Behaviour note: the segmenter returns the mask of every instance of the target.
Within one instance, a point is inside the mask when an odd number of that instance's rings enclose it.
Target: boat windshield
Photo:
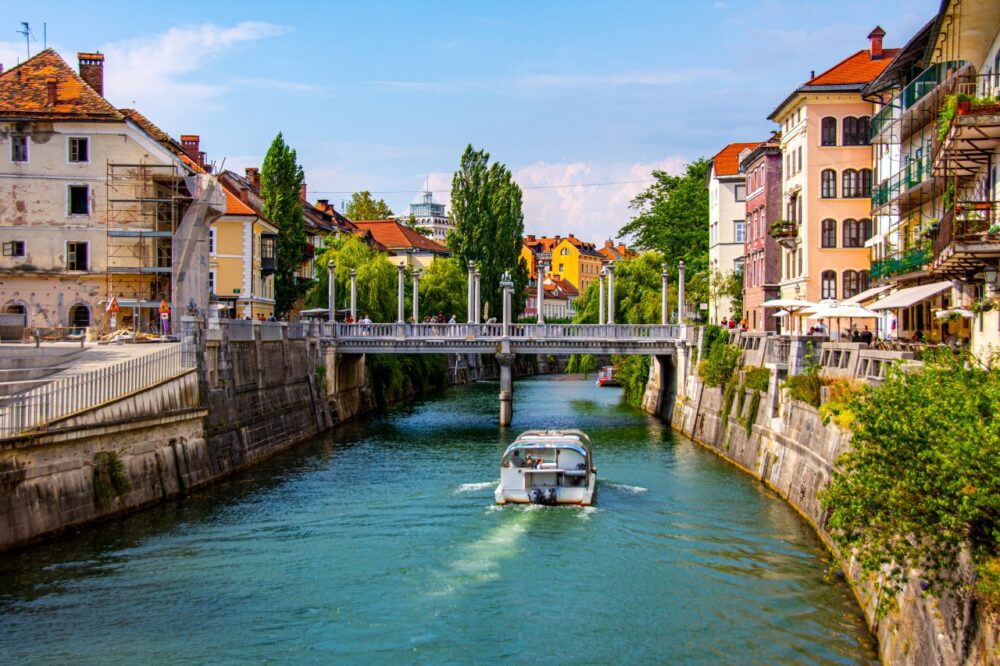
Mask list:
[[[585,466],[588,456],[586,449],[581,445],[567,443],[561,444],[534,442],[510,445],[504,455],[501,462],[502,467],[552,468],[575,469],[581,464]]]

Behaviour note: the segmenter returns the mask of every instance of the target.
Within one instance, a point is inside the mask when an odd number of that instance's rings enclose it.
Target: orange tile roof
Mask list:
[[[92,88],[52,49],[47,49],[0,75],[0,118],[34,118],[56,120],[97,120],[122,121],[124,116]],[[55,104],[48,104],[49,82],[55,82],[56,94]]]
[[[882,58],[878,60],[871,59],[869,50],[863,49],[846,58],[829,69],[808,81],[805,85],[810,86],[858,84],[866,84],[874,80],[890,63],[900,49],[884,49]]]
[[[241,200],[239,192],[228,182],[220,179],[220,182],[223,186],[226,202],[226,209],[225,213],[228,215],[248,215],[257,216],[256,212]]]
[[[119,109],[123,116],[134,123],[151,137],[166,147],[178,157],[184,164],[197,173],[205,173],[205,169],[190,158],[179,143],[137,110],[128,108]]]
[[[394,220],[366,220],[352,222],[362,232],[368,231],[376,241],[391,251],[412,248],[431,252],[439,254],[450,255],[450,250],[444,246],[424,236],[418,232]]]
[[[744,142],[742,143],[731,143],[724,148],[711,159],[714,167],[715,176],[734,176],[739,174],[739,161],[738,156],[741,151],[745,149],[753,150],[761,144],[760,142]]]

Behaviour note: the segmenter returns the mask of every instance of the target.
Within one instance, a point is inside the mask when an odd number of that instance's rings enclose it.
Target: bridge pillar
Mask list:
[[[539,260],[537,268],[536,286],[537,288],[537,300],[536,304],[537,314],[537,324],[544,324],[544,285],[545,263]]]
[[[607,323],[610,325],[614,325],[615,311],[614,276],[614,262],[609,262],[607,267],[608,277],[608,293],[607,316]]]
[[[335,262],[331,259],[328,263],[328,320],[331,324],[335,322],[335,279],[334,275],[335,271]]]
[[[661,275],[662,279],[661,308],[661,324],[665,326],[668,324],[669,317],[668,296],[668,277],[667,264],[663,262]]]
[[[475,266],[474,262],[470,260],[468,264],[467,293],[467,323],[473,323],[475,306],[473,302],[475,288],[474,283]]]
[[[356,297],[357,293],[356,284],[356,269],[352,268],[350,272],[350,313],[352,321],[357,322]]]
[[[403,324],[405,320],[404,302],[405,282],[405,267],[402,263],[398,265],[397,298],[397,324]]]
[[[498,353],[496,356],[499,366],[500,374],[500,388],[499,395],[500,407],[499,422],[501,427],[507,427],[511,425],[513,413],[513,376],[512,371],[515,358],[515,354],[509,353]]]
[[[474,273],[474,308],[473,323],[477,324],[481,323],[481,315],[482,311],[481,304],[481,299],[480,286],[481,274],[477,269]]]
[[[678,316],[677,320],[678,324],[684,324],[685,291],[685,264],[683,260],[678,263],[679,276],[678,287]]]
[[[605,292],[606,268],[602,267],[599,278],[599,316],[598,325],[605,325]]]
[[[419,282],[421,274],[421,269],[418,268],[414,270],[413,276],[412,297],[412,316],[414,324],[420,324],[419,313]]]

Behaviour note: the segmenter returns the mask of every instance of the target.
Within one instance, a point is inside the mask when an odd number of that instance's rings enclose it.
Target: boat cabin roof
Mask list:
[[[574,450],[586,458],[590,458],[591,445],[589,437],[580,430],[533,430],[522,433],[507,449],[504,455],[508,455],[515,449],[569,449]]]

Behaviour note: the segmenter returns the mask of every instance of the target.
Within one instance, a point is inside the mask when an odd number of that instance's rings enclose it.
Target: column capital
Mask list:
[[[355,278],[357,274],[357,273],[356,269],[352,268],[350,271],[350,276],[351,278]]]
[[[330,259],[327,264],[327,268],[330,270],[334,270],[336,265],[334,260]]]

